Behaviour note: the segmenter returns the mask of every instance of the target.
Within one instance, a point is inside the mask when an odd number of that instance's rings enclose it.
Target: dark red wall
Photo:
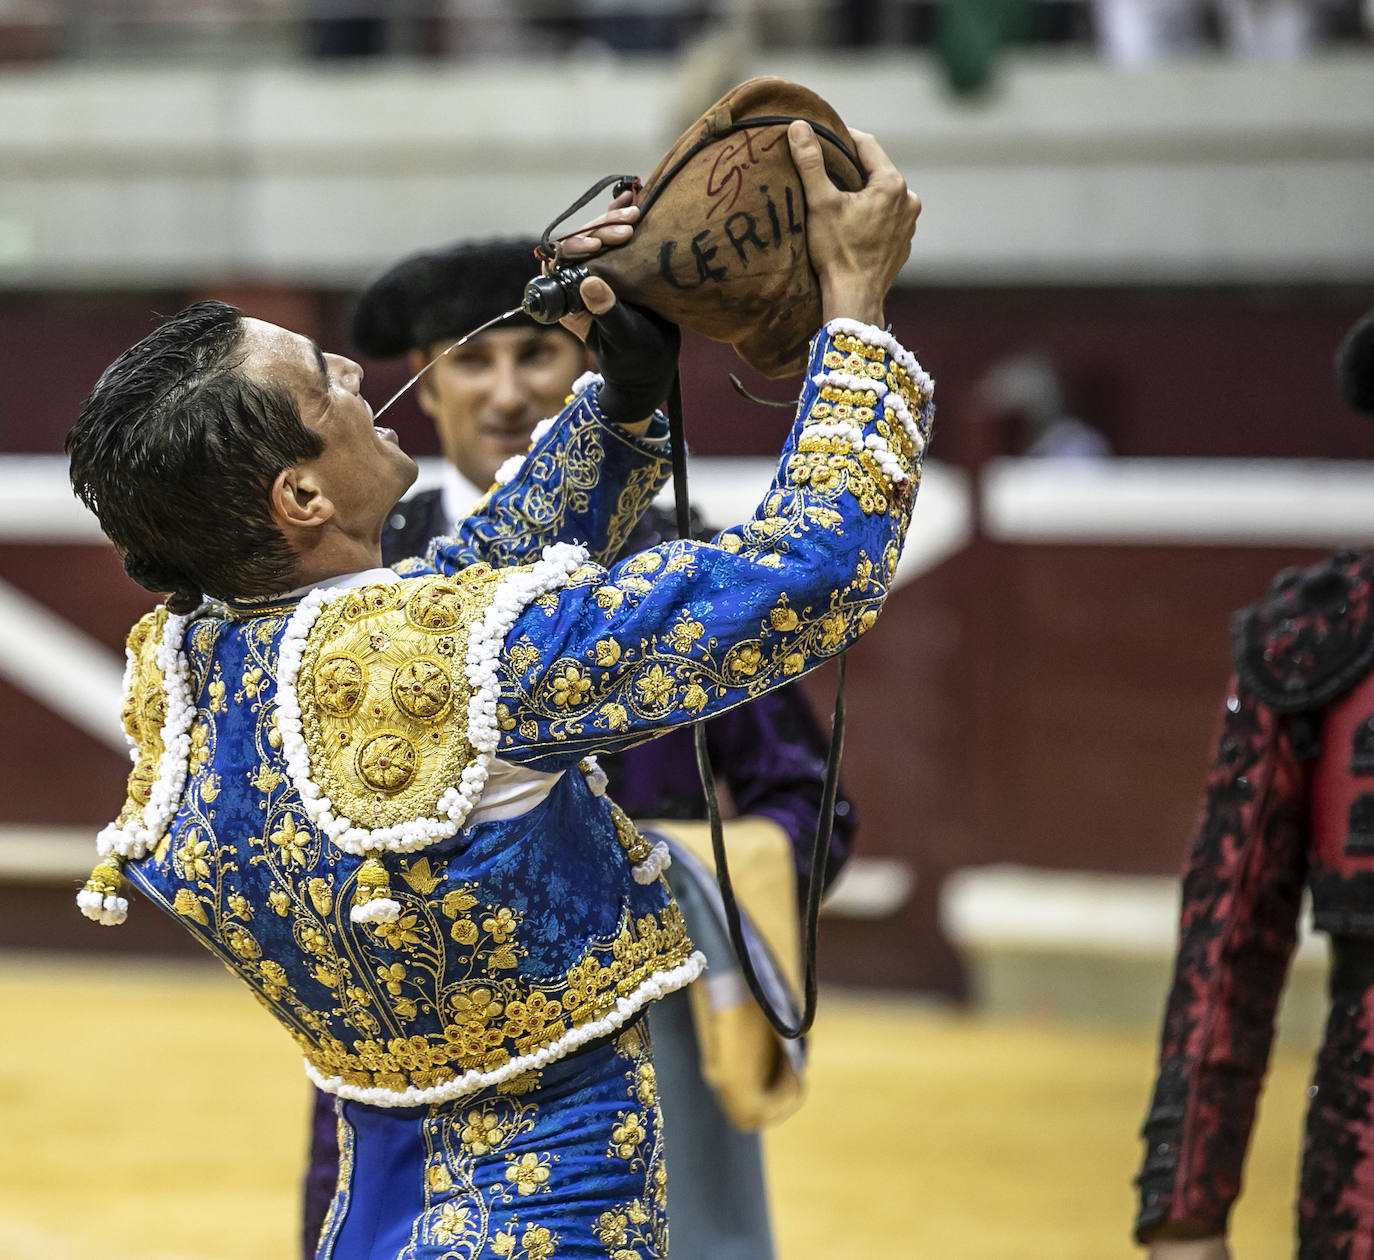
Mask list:
[[[1332,388],[1331,355],[1345,328],[1374,302],[1374,288],[1068,290],[908,289],[893,295],[887,311],[895,330],[938,381],[939,457],[964,463],[972,457],[956,421],[970,406],[972,387],[990,365],[1012,354],[1042,349],[1062,371],[1073,409],[1107,435],[1119,455],[1368,458],[1374,451],[1370,431],[1341,407]],[[347,351],[350,295],[222,285],[193,294],[0,295],[0,375],[5,391],[0,451],[57,451],[89,387],[107,362],[167,313],[197,296],[219,296],[320,339],[327,348]],[[794,392],[791,383],[763,381],[742,365],[730,348],[689,336],[683,349],[684,389],[693,448],[700,454],[770,454],[787,415],[766,410],[737,397],[725,377],[735,371],[757,395],[786,399]],[[427,421],[408,399],[394,410],[402,440],[417,455],[437,451]],[[406,379],[403,365],[368,363],[367,393],[377,406]]]
[[[935,909],[944,872],[968,863],[1014,861],[1052,867],[1159,873],[1177,870],[1191,827],[1227,672],[1226,615],[1261,594],[1275,569],[1316,557],[1312,549],[1012,545],[981,541],[896,593],[882,622],[851,654],[846,779],[860,814],[860,852],[909,860],[919,872],[916,898],[896,918],[878,923],[834,920],[827,927],[823,972],[835,980],[958,990],[960,966],[937,935]],[[1299,290],[1276,292],[908,292],[891,304],[892,321],[939,382],[938,456],[974,459],[971,388],[990,363],[1013,352],[1045,348],[1083,401],[1079,412],[1105,431],[1121,454],[1370,457],[1374,433],[1343,411],[1331,385],[1330,355],[1344,328],[1374,300],[1371,292]],[[150,311],[176,309],[177,295],[33,299],[0,297],[0,367],[7,395],[0,451],[56,451],[84,393],[105,362],[150,324]],[[0,683],[0,738],[11,773],[0,779],[0,823],[43,822],[99,827],[117,807],[126,760]],[[0,544],[0,575],[113,648],[148,602],[105,548]],[[699,453],[765,453],[775,448],[786,420],[740,400],[721,382],[737,365],[729,349],[690,342],[685,361],[691,439]],[[348,303],[342,296],[234,291],[247,308],[291,322],[331,346],[344,345]],[[372,372],[368,392],[380,402],[405,374],[395,364]],[[417,412],[397,423],[416,450],[434,449]],[[824,672],[807,683],[820,711],[829,712],[834,681]],[[756,392],[785,398],[788,384],[753,381]]]

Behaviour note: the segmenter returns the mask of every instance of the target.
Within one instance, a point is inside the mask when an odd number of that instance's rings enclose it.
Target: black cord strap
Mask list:
[[[752,959],[728,866],[721,813],[708,749],[705,721],[694,724],[694,740],[698,769],[704,793],[717,878],[722,897],[730,940],[751,995],[773,1028],[785,1039],[800,1039],[813,1025],[817,1004],[817,980],[816,965],[818,922],[833,828],[845,723],[844,693],[845,657],[841,652],[831,738],[809,872],[805,885],[803,960],[803,1010],[794,1023],[773,1006],[760,981]],[[691,537],[680,377],[675,375],[669,394],[668,407],[678,537]]]
[[[587,205],[607,187],[613,186],[613,197],[638,186],[638,177],[630,175],[609,175],[593,184],[586,192],[548,224],[541,236],[536,252],[542,259],[557,266],[561,263],[561,241],[552,240],[552,233],[569,217]]]

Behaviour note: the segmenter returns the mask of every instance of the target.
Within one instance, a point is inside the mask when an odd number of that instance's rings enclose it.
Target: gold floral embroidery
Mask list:
[[[495,1111],[489,1108],[482,1110],[473,1110],[466,1113],[466,1123],[461,1132],[461,1140],[464,1148],[474,1156],[480,1156],[500,1146],[506,1139],[506,1131]]]
[[[265,994],[275,1000],[291,987],[286,973],[279,963],[271,960],[265,960],[260,964],[259,977],[263,985]]]
[[[653,1063],[648,1061],[642,1061],[636,1066],[634,1082],[634,1095],[643,1106],[648,1107],[657,1105],[658,1098],[656,1084],[656,1075]]]
[[[191,890],[184,888],[177,890],[173,901],[173,908],[178,914],[191,919],[202,925],[208,924],[208,918],[199,900]]]
[[[210,738],[211,728],[207,722],[199,720],[194,723],[191,730],[190,737],[189,769],[193,772],[201,768],[211,757]]]
[[[473,895],[474,885],[468,884],[457,889],[449,891],[442,899],[441,906],[442,912],[449,917],[458,917],[479,904],[477,897]]]
[[[399,949],[419,944],[423,930],[418,924],[418,914],[413,911],[406,911],[394,922],[380,922],[373,925],[376,934],[389,948]]]
[[[439,1215],[433,1226],[433,1236],[435,1241],[446,1246],[457,1243],[472,1227],[470,1210],[467,1206],[449,1202],[442,1205]]]
[[[241,958],[251,961],[260,957],[261,949],[259,943],[248,930],[236,923],[229,923],[222,926],[221,935],[230,949]]]
[[[263,794],[268,794],[285,781],[285,775],[263,763],[258,768],[249,781],[251,786]]]
[[[525,1229],[520,1238],[521,1246],[525,1249],[527,1260],[549,1260],[554,1256],[559,1237],[544,1226],[532,1225]]]
[[[493,907],[478,920],[469,916],[478,904],[467,887],[447,892],[443,901],[478,933],[469,962],[484,979],[479,983],[464,981],[438,993],[428,991],[445,1020],[442,1037],[433,1035],[377,1041],[366,1037],[351,1044],[298,1031],[295,1037],[311,1063],[325,1076],[338,1076],[350,1084],[402,1089],[411,1084],[426,1086],[443,1083],[468,1070],[493,1070],[518,1055],[550,1042],[570,1028],[600,1019],[615,1009],[618,999],[635,991],[651,974],[684,963],[693,949],[677,906],[629,920],[612,940],[596,943],[560,982],[527,989],[513,979],[495,978],[501,968],[515,965],[521,946],[506,933],[518,931],[521,916],[504,907]],[[434,983],[397,961],[377,964],[377,983],[394,1009],[404,985]],[[395,924],[378,927],[415,940],[401,943],[411,949],[426,948],[424,920],[408,909]],[[294,938],[304,951],[324,960],[329,954],[328,938],[314,924],[294,923]]]
[[[443,879],[444,871],[442,866],[433,871],[428,857],[421,857],[408,863],[402,863],[400,872],[402,877],[412,890],[425,897],[436,888]]]
[[[184,878],[195,881],[207,880],[210,875],[210,844],[196,828],[187,831],[184,840],[175,853]]]
[[[704,627],[701,622],[691,618],[689,613],[684,610],[680,618],[668,633],[667,640],[674,650],[681,653],[688,653],[704,633]]]
[[[505,1173],[506,1179],[513,1183],[519,1195],[527,1196],[546,1189],[551,1175],[551,1156],[528,1152],[506,1166]]]
[[[303,867],[307,865],[308,859],[307,850],[312,838],[311,833],[303,826],[299,824],[295,815],[287,812],[283,817],[280,826],[269,835],[269,841],[278,847],[282,864],[287,867],[294,866]]]
[[[666,1216],[666,1169],[663,1157],[662,1125],[659,1111],[654,1070],[648,1043],[637,1026],[622,1034],[616,1044],[617,1052],[631,1061],[630,1069],[626,1072],[627,1094],[639,1107],[619,1112],[606,1150],[606,1158],[629,1161],[632,1168],[643,1169],[644,1187],[641,1195],[600,1214],[593,1229],[597,1239],[606,1247],[609,1260],[657,1260],[668,1255],[668,1224]],[[652,1135],[648,1129],[648,1117],[652,1118]]]
[[[662,710],[668,707],[674,691],[672,678],[667,673],[662,666],[654,665],[639,675],[635,680],[634,687],[639,694],[641,706],[646,710]]]
[[[245,698],[252,700],[257,698],[264,685],[264,670],[259,667],[248,667],[243,673],[241,679],[241,692],[234,697],[236,703],[240,702]]]
[[[551,681],[551,700],[556,708],[564,709],[579,705],[591,689],[591,681],[583,675],[577,666],[570,665],[565,667],[561,674],[555,674]]]
[[[328,881],[319,877],[312,877],[306,887],[311,903],[318,914],[325,916],[329,915],[332,909],[333,899],[333,893]]]
[[[619,1123],[613,1128],[608,1155],[613,1154],[624,1160],[632,1160],[636,1157],[639,1147],[649,1135],[638,1112],[619,1112],[618,1117]]]
[[[527,673],[538,665],[541,655],[528,636],[522,636],[520,640],[507,651],[507,659],[515,672],[522,674]]]

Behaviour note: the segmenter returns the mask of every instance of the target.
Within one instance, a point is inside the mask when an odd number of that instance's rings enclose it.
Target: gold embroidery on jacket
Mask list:
[[[349,1045],[333,1036],[292,1033],[316,1070],[355,1086],[379,1086],[393,1090],[440,1085],[469,1070],[492,1071],[512,1058],[551,1043],[572,1028],[601,1019],[654,974],[686,962],[693,949],[676,905],[633,919],[627,915],[614,938],[595,942],[563,978],[529,988],[500,971],[514,969],[525,952],[517,937],[523,916],[507,907],[488,906],[479,914],[475,884],[448,891],[440,903],[405,909],[397,923],[379,925],[376,933],[391,932],[385,943],[406,951],[408,957],[378,966],[372,983],[386,992],[386,1004],[392,1012],[424,1002],[440,1012],[444,1022],[442,1034],[362,1038]],[[468,951],[451,956],[438,973],[434,909],[451,921],[447,934]]]
[[[469,628],[483,615],[494,597],[497,576],[484,566],[474,566],[459,575],[367,585],[324,605],[308,637],[296,682],[312,778],[333,803],[334,813],[367,828],[386,827],[433,814],[442,791],[456,783],[474,753],[467,739],[466,713],[470,690],[464,671]]]

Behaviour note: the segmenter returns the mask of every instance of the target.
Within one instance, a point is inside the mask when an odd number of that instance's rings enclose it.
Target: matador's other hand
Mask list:
[[[600,408],[608,420],[621,424],[633,424],[646,418],[666,398],[676,373],[680,336],[677,326],[645,308],[619,302],[607,282],[599,277],[587,277],[578,290],[590,314],[591,325],[586,335],[586,343],[596,359],[605,381],[600,392]]]
[[[807,208],[807,244],[811,264],[820,282],[824,320],[844,316],[883,327],[883,299],[908,256],[921,204],[919,197],[908,189],[905,179],[871,135],[851,130],[867,179],[863,189],[850,193],[835,186],[826,171],[819,142],[808,123],[796,120],[788,128],[789,147],[805,193]]]
[[[577,263],[607,247],[624,245],[630,240],[640,213],[639,207],[633,204],[634,191],[627,190],[613,199],[604,212],[592,221],[559,240],[560,254],[565,261]],[[587,341],[593,317],[584,309],[559,318],[559,324],[581,340]],[[552,270],[552,264],[545,263],[546,274]]]

